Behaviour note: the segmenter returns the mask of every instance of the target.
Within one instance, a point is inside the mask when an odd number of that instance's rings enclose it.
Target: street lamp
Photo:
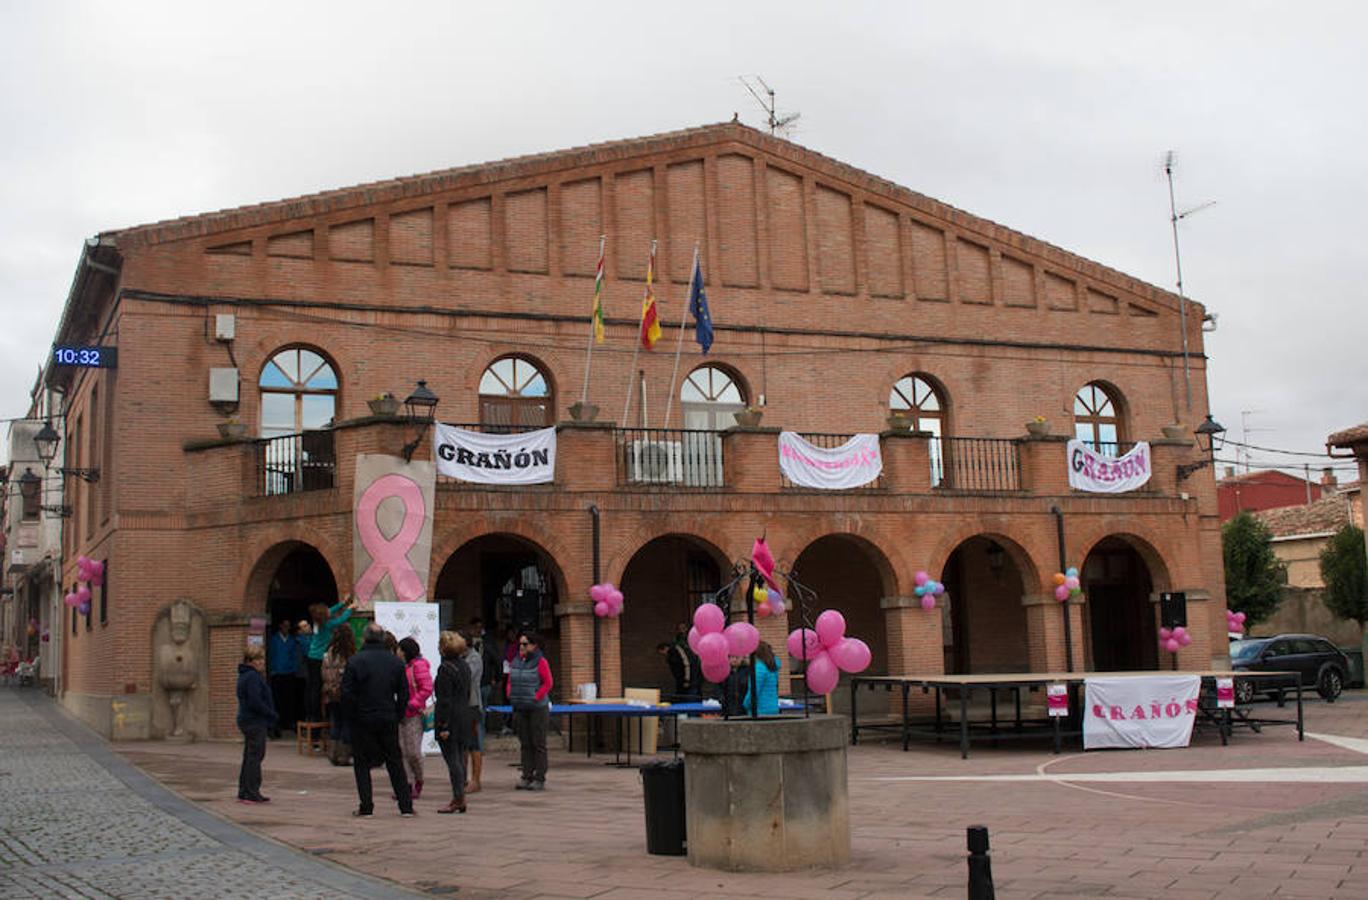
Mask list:
[[[1193,463],[1182,464],[1177,467],[1177,480],[1181,482],[1197,471],[1208,466],[1214,466],[1214,456],[1218,442],[1223,443],[1223,436],[1226,431],[1224,427],[1214,420],[1209,412],[1195,431],[1197,437],[1198,449],[1202,449],[1203,437],[1206,443],[1207,458]]]
[[[51,464],[56,455],[57,447],[61,440],[60,435],[49,420],[44,422],[43,426],[34,437],[33,441],[40,460],[46,469],[51,470]],[[99,480],[100,470],[96,468],[84,468],[62,467],[58,466],[57,471],[63,475],[71,475],[93,483]]]
[[[424,435],[435,419],[435,409],[440,399],[427,386],[426,381],[419,379],[412,393],[403,401],[409,422],[419,426],[417,433],[412,441],[404,445],[402,453],[406,462],[410,462]]]

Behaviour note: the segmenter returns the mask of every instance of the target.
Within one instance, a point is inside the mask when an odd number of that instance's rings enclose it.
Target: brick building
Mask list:
[[[102,234],[85,248],[56,343],[118,346],[118,369],[53,368],[53,387],[65,391],[67,465],[102,468],[98,482],[67,482],[62,572],[70,586],[78,554],[109,560],[107,615],[64,624],[63,702],[105,732],[156,735],[148,713],[154,616],[181,597],[205,611],[212,657],[210,720],[215,734],[232,731],[233,668],[251,617],[295,615],[306,602],[347,593],[353,580],[351,512],[357,453],[397,453],[416,433],[407,420],[371,414],[366,402],[387,391],[403,398],[420,378],[439,396],[438,420],[492,426],[556,424],[560,448],[554,485],[490,488],[439,478],[428,589],[450,623],[478,614],[502,624],[516,605],[534,604],[563,695],[593,676],[591,506],[601,521],[601,578],[621,585],[627,610],[601,628],[602,695],[661,682],[667,671],[653,649],[764,531],[777,556],[872,645],[877,672],[1062,670],[1064,609],[1071,617],[1075,668],[1155,668],[1156,592],[1185,589],[1193,641],[1179,660],[1193,669],[1225,654],[1222,565],[1211,468],[1180,478],[1177,467],[1204,458],[1190,436],[1207,411],[1200,308],[1163,290],[807,150],[733,123],[415,176]],[[829,436],[880,431],[885,473],[876,484],[836,494],[795,489],[779,476],[778,429]],[[1151,440],[1154,476],[1143,490],[1114,496],[1070,491],[1064,441],[1077,433],[1108,449]],[[707,357],[688,341],[670,421],[664,421],[675,336],[696,245],[705,275],[717,340]],[[596,423],[561,421],[580,390],[599,235],[607,235],[607,342],[594,353],[589,398],[603,409]],[[632,362],[650,240],[659,240],[657,290],[667,339]],[[1082,569],[1087,600],[1062,607],[1051,595],[1063,520],[1063,562]],[[948,584],[947,603],[928,613],[911,594],[921,568]],[[701,471],[667,460],[699,440],[720,454]],[[642,479],[640,447],[665,446],[667,475]],[[1184,408],[1183,320],[1191,348],[1192,408]],[[727,429],[743,406],[763,407],[761,426]],[[247,425],[246,437],[215,437],[227,414]],[[911,415],[913,431],[884,430],[892,412]],[[777,646],[788,623],[768,620],[761,630]],[[631,389],[637,398],[629,423],[616,421]]]

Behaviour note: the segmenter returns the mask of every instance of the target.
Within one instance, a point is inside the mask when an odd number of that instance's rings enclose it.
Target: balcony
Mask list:
[[[336,483],[336,458],[334,434],[328,429],[255,440],[254,445],[257,496],[270,497],[302,492],[332,489]]]

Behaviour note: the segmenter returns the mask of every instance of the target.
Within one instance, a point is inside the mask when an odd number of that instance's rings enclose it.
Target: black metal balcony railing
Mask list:
[[[722,433],[707,430],[626,428],[617,428],[615,432],[617,485],[622,486],[655,486],[677,488],[715,488],[724,486]]]
[[[799,436],[814,446],[823,449],[832,449],[839,448],[856,435],[847,433],[799,433]],[[876,491],[885,489],[885,476],[881,473],[878,478],[861,486],[849,489],[853,491]],[[781,474],[781,488],[785,490],[803,491],[808,490],[817,490],[792,483],[786,476]]]
[[[1021,475],[1020,444],[1016,439],[946,437],[933,439],[931,449],[934,485],[954,490],[992,492],[1013,492],[1022,490]],[[942,475],[937,482],[937,474]]]
[[[277,496],[306,491],[330,489],[335,486],[336,457],[333,431],[321,430],[261,439],[255,442],[257,492],[259,496]]]
[[[1106,457],[1119,458],[1132,450],[1137,445],[1134,441],[1100,442],[1085,441],[1087,445],[1096,452]]]

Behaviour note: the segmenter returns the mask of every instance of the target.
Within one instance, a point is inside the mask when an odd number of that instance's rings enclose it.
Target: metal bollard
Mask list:
[[[994,900],[995,896],[991,870],[991,860],[989,852],[989,836],[986,826],[972,826],[967,829],[968,867],[968,900]]]

